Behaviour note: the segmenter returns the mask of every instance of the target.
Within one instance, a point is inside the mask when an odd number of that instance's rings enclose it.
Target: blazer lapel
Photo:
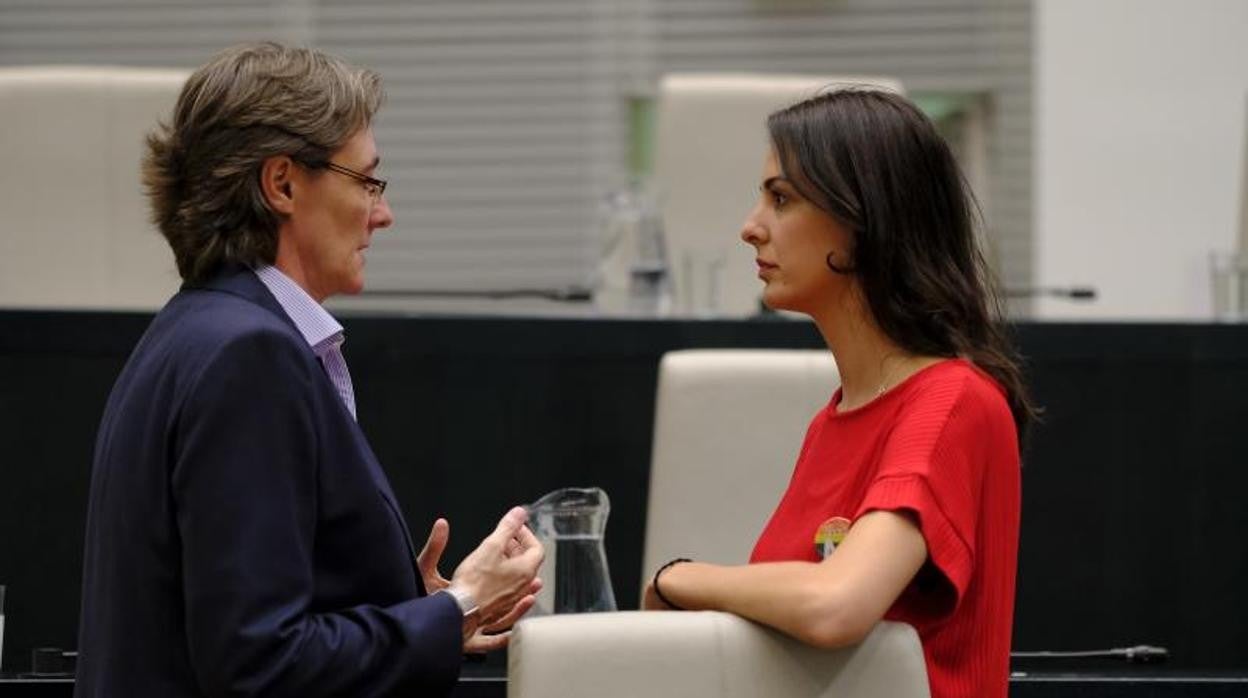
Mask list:
[[[351,419],[351,425],[358,440],[360,449],[365,459],[379,494],[390,511],[400,529],[407,546],[414,573],[416,584],[419,590],[419,595],[423,597],[427,593],[417,561],[417,551],[412,535],[403,515],[401,509],[385,474],[357,423]]]

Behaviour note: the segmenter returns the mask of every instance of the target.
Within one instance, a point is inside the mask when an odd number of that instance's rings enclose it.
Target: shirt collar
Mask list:
[[[282,271],[272,265],[264,265],[253,270],[255,274],[273,295],[279,304],[294,323],[301,334],[313,349],[321,349],[330,344],[339,346],[344,340],[343,328],[335,319],[300,286]]]

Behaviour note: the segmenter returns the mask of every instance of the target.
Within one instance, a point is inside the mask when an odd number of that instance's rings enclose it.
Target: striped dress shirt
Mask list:
[[[342,326],[300,286],[276,267],[267,265],[255,269],[254,273],[273,295],[315,353],[353,418],[356,414],[353,386],[341,347],[346,338]]]

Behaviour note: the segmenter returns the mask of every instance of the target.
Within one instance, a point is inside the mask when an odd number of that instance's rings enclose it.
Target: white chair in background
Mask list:
[[[149,207],[141,189],[139,168],[144,136],[162,119],[168,119],[189,71],[109,67],[9,67],[0,69],[0,172],[0,307],[151,309],[161,306],[177,288],[179,281],[170,249],[149,220]]]
[[[756,200],[762,163],[768,147],[765,119],[771,112],[831,88],[853,85],[870,85],[897,92],[903,91],[898,80],[880,77],[693,73],[667,75],[662,79],[658,98],[655,152],[655,182],[661,201],[676,312],[684,314],[742,316],[758,311],[759,285],[753,265],[754,253],[737,237],[742,221]]]

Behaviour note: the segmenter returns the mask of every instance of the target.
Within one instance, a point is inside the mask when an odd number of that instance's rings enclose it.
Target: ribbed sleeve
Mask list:
[[[930,561],[950,583],[956,597],[946,610],[952,612],[965,594],[974,570],[974,552],[964,535],[946,513],[924,477],[917,475],[885,477],[875,483],[861,506],[855,520],[863,514],[875,510],[895,511],[906,510],[915,514],[927,546]]]

